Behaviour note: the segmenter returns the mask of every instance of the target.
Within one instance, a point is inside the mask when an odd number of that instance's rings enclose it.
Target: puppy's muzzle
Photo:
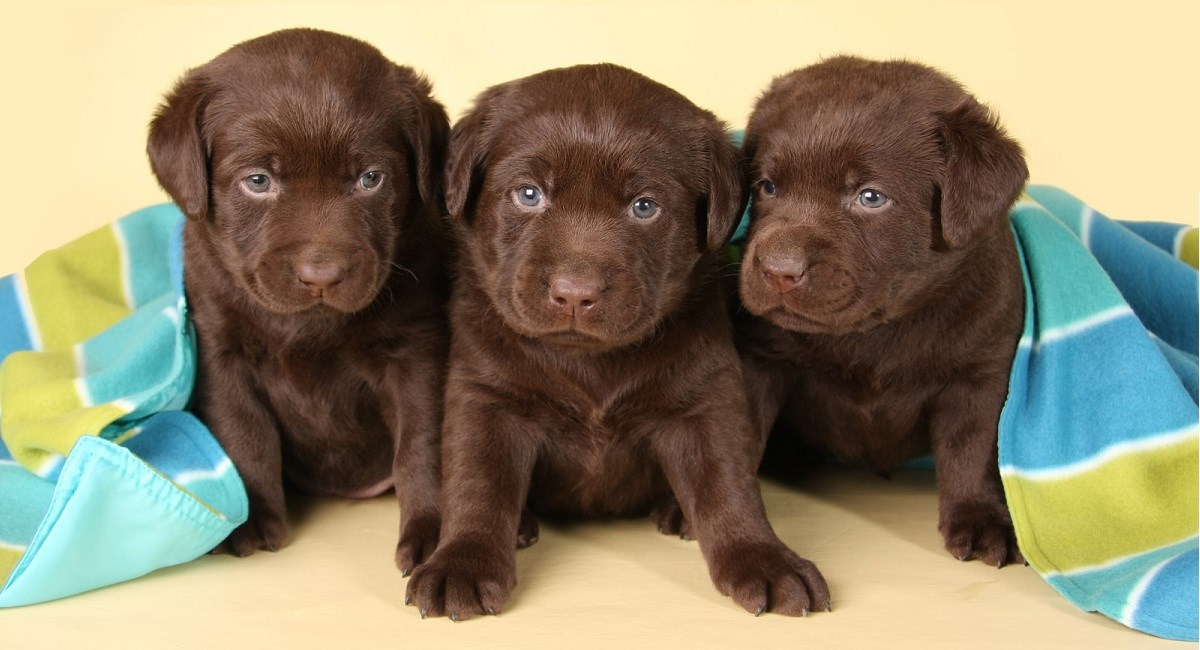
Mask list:
[[[599,279],[581,274],[556,274],[550,278],[548,296],[554,310],[562,316],[572,319],[578,318],[593,309],[601,299],[605,288]]]
[[[311,296],[315,298],[319,297],[341,283],[345,278],[348,270],[346,262],[339,258],[331,259],[327,256],[315,255],[310,255],[299,261],[294,268],[297,280],[309,290]]]
[[[806,259],[794,257],[756,257],[756,264],[764,284],[775,293],[785,294],[793,290],[807,280],[807,273],[810,265]]]

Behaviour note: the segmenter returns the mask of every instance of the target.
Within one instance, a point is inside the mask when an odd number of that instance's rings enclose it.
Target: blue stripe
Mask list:
[[[1192,548],[1167,563],[1146,587],[1131,619],[1131,625],[1161,637],[1197,641],[1200,622],[1197,615],[1200,590],[1198,583],[1198,557],[1195,538],[1191,541]]]
[[[126,270],[132,301],[131,307],[136,308],[157,297],[171,292],[169,262],[163,251],[169,250],[172,244],[171,239],[177,225],[183,218],[177,207],[172,204],[161,204],[138,211],[119,221],[115,225],[125,242]]]
[[[1200,299],[1197,292],[1197,274],[1195,270],[1179,262],[1175,257],[1140,238],[1121,225],[1107,219],[1096,219],[1091,230],[1089,245],[1093,254],[1148,329],[1170,345],[1193,355],[1197,355],[1200,336],[1196,325],[1200,320]]]
[[[1004,412],[1010,427],[1015,417],[1025,431],[1054,432],[1054,435],[1021,435],[1020,444],[1007,445],[1001,463],[1024,469],[1046,469],[1082,460],[1113,444],[1177,430],[1196,423],[1194,404],[1181,382],[1165,383],[1162,378],[1176,376],[1134,316],[1128,315],[1043,346],[1031,359],[1028,355],[1014,363],[1009,403]],[[1127,399],[1130,389],[1153,391],[1156,399],[1136,400]],[[1121,350],[1119,355],[1095,354],[1102,350]]]
[[[32,345],[18,295],[17,275],[0,277],[0,361],[13,352],[32,349]]]
[[[1162,623],[1163,619],[1178,621],[1196,620],[1196,556],[1197,538],[1193,538],[1142,554],[1100,569],[1072,573],[1068,575],[1046,575],[1047,582],[1065,597],[1086,611],[1097,611],[1121,621],[1133,591],[1138,587],[1146,573],[1163,562],[1168,563],[1151,584],[1147,585],[1132,617],[1125,623],[1151,633],[1172,638],[1189,638],[1186,627]],[[1180,596],[1191,594],[1190,613],[1180,606]],[[1190,630],[1190,639],[1195,640],[1196,630],[1194,624]],[[1190,569],[1190,577],[1181,574]]]
[[[1190,226],[1175,223],[1148,221],[1130,221],[1118,220],[1117,222],[1136,235],[1173,256],[1175,253],[1174,249],[1176,240],[1180,232],[1188,230]]]

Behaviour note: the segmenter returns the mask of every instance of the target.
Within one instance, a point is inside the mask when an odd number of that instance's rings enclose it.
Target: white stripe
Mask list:
[[[107,403],[117,407],[122,411],[123,415],[127,415],[135,410],[137,406],[136,403],[127,398],[117,398]]]
[[[94,405],[91,396],[87,383],[88,370],[83,343],[72,346],[75,369],[75,378],[73,381],[74,387],[83,407],[89,407]]]
[[[59,472],[65,461],[65,457],[54,453],[46,452],[46,457],[41,466],[34,469],[32,473],[42,478],[47,479],[51,476]]]
[[[1169,446],[1197,437],[1200,432],[1196,425],[1189,425],[1183,429],[1134,440],[1116,443],[1090,457],[1070,464],[1040,469],[1022,469],[1010,464],[1000,467],[1001,475],[1034,481],[1050,481],[1068,478],[1090,471],[1119,457],[1130,454]]]
[[[1182,252],[1182,247],[1185,236],[1191,229],[1184,227],[1177,232],[1173,240],[1172,247],[1172,253],[1175,258],[1181,258]]]
[[[28,296],[28,288],[24,272],[16,276],[17,278],[15,289],[18,305],[27,328],[27,332],[31,343],[31,349],[39,352],[42,348],[42,341],[31,303]]]
[[[186,485],[201,480],[215,480],[219,479],[229,471],[232,466],[231,460],[226,458],[214,468],[210,470],[192,470],[183,472],[173,477],[172,480],[177,483]]]
[[[0,540],[0,549],[5,550],[9,550],[19,552],[24,552],[27,548],[27,546],[13,544]]]
[[[1080,239],[1084,245],[1089,251],[1091,250],[1090,239],[1090,231],[1091,231],[1095,213],[1090,206],[1085,205],[1081,220],[1080,229]]]
[[[1141,600],[1146,590],[1166,565],[1176,558],[1168,558],[1155,566],[1142,577],[1127,596],[1127,600],[1120,614],[1120,620],[1125,623],[1131,622]]]
[[[1118,305],[1079,321],[1060,327],[1042,331],[1034,344],[1034,348],[1038,349],[1050,343],[1075,335],[1079,333],[1108,323],[1129,315],[1133,315],[1132,309],[1127,305]]]
[[[1117,557],[1108,561],[1098,564],[1086,566],[1066,571],[1048,570],[1043,574],[1045,579],[1058,578],[1072,578],[1086,574],[1110,569],[1135,558],[1161,552],[1172,547],[1182,547],[1189,544],[1195,544],[1197,539],[1195,534],[1177,541],[1169,543],[1147,550],[1140,551]]]
[[[122,230],[118,224],[113,224],[111,228],[120,258],[120,265],[121,281],[124,303],[131,311],[134,307],[134,301],[131,277],[132,271],[129,266],[130,260],[128,253],[128,246]]]

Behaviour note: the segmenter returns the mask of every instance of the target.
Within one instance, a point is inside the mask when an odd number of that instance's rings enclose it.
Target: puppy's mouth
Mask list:
[[[354,313],[366,308],[375,301],[385,276],[371,268],[351,266],[335,281],[322,280],[319,284],[281,269],[277,270],[259,268],[246,274],[245,281],[251,294],[261,306],[274,313],[302,318],[324,319]]]
[[[867,331],[884,322],[884,309],[873,309],[862,293],[859,285],[852,280],[852,275],[845,270],[816,267],[815,272],[806,273],[802,279],[784,286],[759,272],[753,264],[744,269],[740,284],[743,305],[752,313],[788,330],[805,333],[842,334]]]
[[[850,309],[821,314],[817,317],[793,309],[782,303],[756,314],[784,329],[797,332],[813,334],[846,334],[866,332],[883,323],[884,318],[881,310],[871,311],[863,314],[858,310]]]
[[[559,347],[589,350],[606,349],[610,345],[600,337],[574,329],[545,332],[537,336],[538,339]]]

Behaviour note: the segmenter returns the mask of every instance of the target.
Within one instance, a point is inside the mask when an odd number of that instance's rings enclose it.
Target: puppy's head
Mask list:
[[[204,234],[203,240],[227,273],[256,303],[275,313],[319,316],[358,311],[371,303],[393,268],[393,256],[408,219],[434,204],[449,126],[444,108],[430,97],[431,84],[409,68],[396,65],[367,43],[329,32],[296,29],[277,32],[237,45],[208,63],[187,73],[163,102],[150,126],[148,152],[152,168],[165,190]]]
[[[611,65],[590,65],[548,71],[486,90],[452,131],[445,181],[447,206],[459,225],[469,270],[510,329],[573,350],[600,351],[644,340],[695,288],[697,270],[728,240],[744,200],[740,158],[717,119],[676,92],[630,70]]]
[[[841,56],[777,78],[758,101],[747,128],[745,151],[751,159],[753,209],[750,234],[739,278],[742,301],[750,311],[792,331],[837,333],[862,332],[915,311],[931,298],[952,291],[955,272],[982,242],[995,240],[997,229],[1007,228],[1007,210],[1022,189],[1028,174],[1020,147],[1001,130],[994,117],[955,82],[929,67],[907,62],[875,62]]]

